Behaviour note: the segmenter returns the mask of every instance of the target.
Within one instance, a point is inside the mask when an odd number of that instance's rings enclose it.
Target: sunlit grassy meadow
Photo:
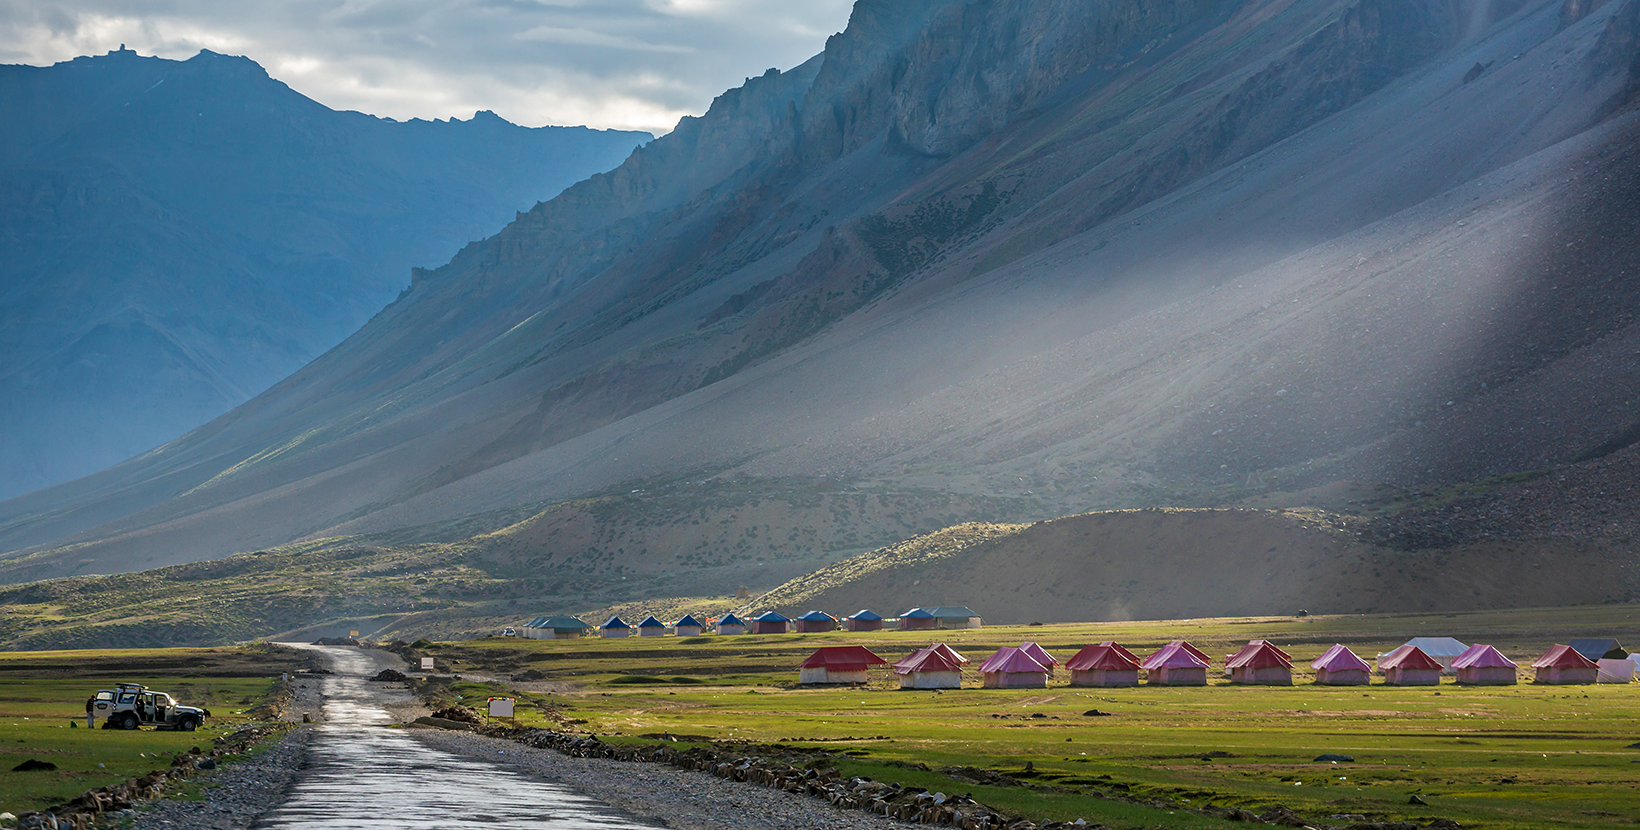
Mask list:
[[[1312,817],[1352,814],[1400,820],[1443,816],[1475,827],[1631,826],[1640,809],[1640,712],[1640,685],[1537,686],[1526,669],[1516,687],[1461,687],[1448,678],[1439,688],[1313,687],[1307,663],[1333,642],[1345,642],[1366,658],[1417,635],[1453,635],[1467,642],[1491,642],[1524,666],[1551,644],[1582,635],[1640,641],[1640,614],[1626,605],[1450,615],[1231,619],[986,628],[966,631],[553,641],[485,640],[429,648],[459,671],[542,672],[544,681],[516,684],[556,703],[553,721],[526,707],[524,721],[550,725],[567,723],[613,741],[650,741],[666,734],[837,752],[844,772],[953,792],[970,792],[985,802],[1035,818],[1085,818],[1120,827],[1179,826],[1214,820],[1117,802],[1094,793],[1122,793],[1254,809],[1281,803]],[[994,648],[1035,639],[1062,660],[1087,643],[1113,638],[1143,653],[1178,636],[1190,639],[1216,658],[1212,685],[1204,688],[1071,688],[1063,671],[1043,690],[983,690],[971,672],[962,691],[901,691],[885,669],[864,687],[797,687],[796,664],[819,645],[861,643],[891,661],[932,640],[948,642],[978,663]],[[1223,655],[1252,637],[1273,639],[1298,658],[1294,687],[1235,687],[1219,676]],[[953,766],[980,767],[1054,789],[1046,791],[975,784],[939,772]],[[1323,752],[1353,756],[1351,763],[1316,763]],[[1428,805],[1408,804],[1415,793]]]
[[[279,652],[253,647],[245,648],[0,652],[0,811],[18,812],[49,806],[85,792],[169,766],[172,757],[195,746],[208,749],[214,737],[253,718],[247,713],[266,698],[282,671],[293,670],[300,662]],[[213,714],[198,732],[143,730],[86,729],[84,701],[98,689],[111,688],[115,680],[138,683],[169,692],[182,703],[203,706]],[[57,765],[54,771],[13,771],[13,767],[30,757]]]

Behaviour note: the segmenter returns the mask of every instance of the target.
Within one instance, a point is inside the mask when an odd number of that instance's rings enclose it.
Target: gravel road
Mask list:
[[[602,759],[575,758],[509,741],[462,732],[419,729],[412,734],[422,742],[449,753],[482,759],[525,775],[560,783],[630,814],[650,818],[663,827],[685,830],[785,830],[798,827],[819,830],[864,830],[902,826],[902,822],[862,811],[839,809],[813,798],[718,778],[703,772],[679,769],[660,764],[638,764]]]
[[[154,802],[147,809],[130,813],[135,819],[131,827],[138,830],[245,830],[259,817],[279,804],[292,783],[306,756],[312,730],[300,728],[293,730],[270,750],[256,757],[224,766],[211,777],[194,779],[211,785],[202,801],[164,799]]]
[[[419,758],[409,758],[419,790],[433,791],[459,777],[469,779],[461,790],[489,787],[485,803],[465,812],[459,805],[439,804],[452,820],[446,826],[512,826],[493,809],[498,801],[543,802],[541,793],[562,792],[567,812],[556,817],[570,826],[666,827],[678,830],[784,830],[795,827],[835,830],[890,827],[901,823],[865,812],[838,809],[811,798],[662,765],[575,758],[501,739],[425,728],[391,729],[378,723],[404,721],[421,714],[400,683],[359,683],[361,669],[403,668],[395,654],[349,648],[336,662],[351,669],[344,675],[299,675],[293,678],[295,699],[285,718],[299,722],[306,713],[314,725],[297,727],[263,755],[227,765],[201,782],[208,786],[202,801],[163,800],[130,815],[134,830],[229,830],[317,826],[332,828],[378,826],[381,816],[346,799],[328,799],[325,768],[362,741],[335,741],[335,729],[359,728],[357,705],[367,703],[375,713],[362,728],[385,731],[376,736],[395,746],[369,750],[372,760],[344,759],[350,768],[382,766],[405,747],[424,747]],[[341,808],[336,816],[316,815],[334,800]],[[556,827],[552,816],[543,816],[530,826]],[[573,813],[584,808],[598,813]]]

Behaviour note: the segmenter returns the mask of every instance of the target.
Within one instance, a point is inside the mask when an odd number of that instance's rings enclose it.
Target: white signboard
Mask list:
[[[430,657],[421,657],[421,669],[425,671],[431,671],[435,670],[435,665],[434,658]]]
[[[514,709],[515,699],[511,698],[490,698],[488,702],[488,712],[491,717],[500,718],[510,718],[514,716]]]

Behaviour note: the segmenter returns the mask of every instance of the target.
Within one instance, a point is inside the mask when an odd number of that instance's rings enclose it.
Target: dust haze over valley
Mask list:
[[[1555,603],[1635,601],[1633,465],[1640,433],[1640,265],[1640,0],[1120,0],[1097,4],[1011,0],[863,0],[820,56],[723,93],[707,111],[430,270],[347,340],[244,405],[176,441],[93,475],[0,503],[0,576],[11,582],[164,568],[153,579],[238,591],[263,566],[290,577],[283,594],[245,601],[248,637],[261,617],[308,623],[415,612],[428,632],[656,597],[775,590],[761,601],[846,607],[963,601],[997,620],[1385,609],[1386,595],[1432,610],[1535,604],[1526,584],[1548,569],[1589,575],[1549,586]],[[46,608],[73,596],[118,597],[133,581],[115,576],[6,588],[6,603]],[[113,600],[60,638],[99,643],[120,638]],[[199,605],[171,606],[181,637],[204,638]],[[371,587],[354,593],[302,581],[302,570]]]

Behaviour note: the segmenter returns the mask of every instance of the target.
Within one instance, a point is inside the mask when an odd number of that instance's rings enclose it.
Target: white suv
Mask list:
[[[104,728],[136,729],[143,725],[151,725],[159,729],[193,731],[199,728],[210,714],[208,710],[177,704],[167,693],[150,690],[139,684],[119,683],[114,690],[99,690],[91,702],[95,716],[104,721]]]

